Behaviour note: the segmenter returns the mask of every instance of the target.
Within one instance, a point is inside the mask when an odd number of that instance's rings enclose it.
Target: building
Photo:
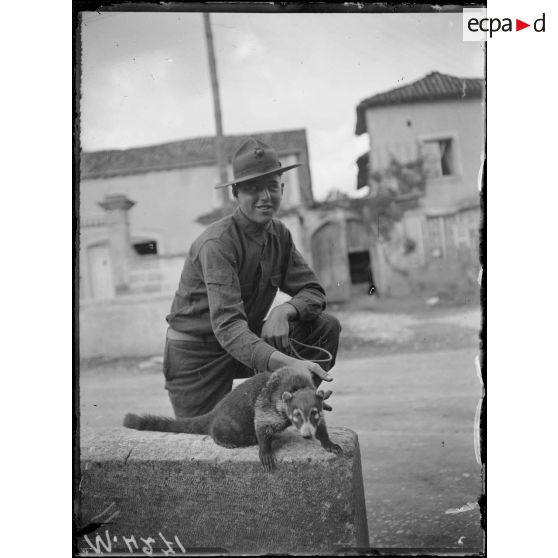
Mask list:
[[[426,178],[426,185],[416,208],[407,210],[403,218],[396,226],[390,239],[381,242],[377,262],[372,262],[380,293],[397,294],[435,287],[440,289],[443,283],[474,282],[479,269],[478,251],[480,219],[479,186],[482,175],[485,141],[484,80],[458,77],[433,72],[414,82],[374,95],[360,102],[356,109],[356,135],[369,134],[370,150],[357,160],[359,171],[357,187],[369,186],[374,196],[375,177],[384,172],[393,158],[404,164],[422,159],[422,168]]]
[[[164,144],[123,150],[84,152],[81,156],[81,177],[79,194],[80,222],[79,291],[81,299],[110,299],[117,294],[175,291],[185,256],[192,242],[205,227],[197,221],[201,215],[222,205],[221,191],[212,188],[220,181],[215,155],[215,138],[203,137]],[[288,208],[313,201],[311,178],[308,163],[308,150],[305,130],[253,134],[259,139],[275,147],[284,166],[301,161],[302,166],[284,175],[285,189],[284,206]],[[225,153],[230,163],[232,155],[248,136],[225,137]]]
[[[204,216],[231,208],[213,186],[220,182],[215,153],[214,138],[206,137],[131,149],[81,153],[79,200],[79,342],[81,358],[98,357],[145,356],[162,354],[167,324],[165,320],[191,243],[204,228]],[[287,221],[296,243],[300,243],[301,225],[294,208],[313,201],[308,149],[305,130],[291,130],[280,132],[257,133],[253,136],[275,147],[283,165],[299,162],[303,165],[284,175],[285,190],[284,203]],[[230,164],[233,153],[249,136],[225,137],[225,152]],[[233,173],[229,163],[229,177]]]

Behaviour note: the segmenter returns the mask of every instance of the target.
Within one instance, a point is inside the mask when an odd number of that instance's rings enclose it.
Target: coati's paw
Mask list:
[[[326,447],[325,446],[326,451],[331,452],[337,455],[342,455],[343,451],[341,447],[338,444],[332,443],[331,444]]]
[[[263,467],[266,472],[272,472],[275,466],[275,461],[272,454],[260,454],[260,461]]]

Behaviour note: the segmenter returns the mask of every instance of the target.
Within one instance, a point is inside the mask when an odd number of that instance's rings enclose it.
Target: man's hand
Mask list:
[[[299,369],[310,372],[325,381],[332,381],[333,378],[318,364],[310,361],[301,360],[297,360],[298,365],[290,366],[296,370]]]
[[[309,361],[297,359],[286,355],[278,351],[271,354],[268,365],[269,370],[274,371],[284,366],[287,366],[298,372],[309,374],[314,374],[325,381],[333,381],[332,377],[316,363]]]
[[[261,332],[261,336],[266,342],[280,351],[287,350],[289,343],[289,320],[296,318],[298,314],[296,309],[291,305],[287,303],[283,303],[272,310],[264,324]]]
[[[314,374],[325,381],[333,381],[328,373],[317,364],[311,361],[301,360],[287,355],[283,353],[289,347],[289,320],[293,320],[298,317],[298,313],[295,307],[288,303],[284,303],[272,309],[262,329],[261,336],[264,340],[278,350],[271,354],[268,365],[269,370],[274,371],[283,366],[287,366],[298,372],[311,375]]]

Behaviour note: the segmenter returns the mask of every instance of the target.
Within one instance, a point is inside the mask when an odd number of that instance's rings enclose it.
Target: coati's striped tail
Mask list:
[[[142,430],[181,433],[208,434],[212,416],[211,412],[197,417],[175,419],[166,417],[151,415],[138,415],[128,413],[124,419],[123,426],[134,429]]]

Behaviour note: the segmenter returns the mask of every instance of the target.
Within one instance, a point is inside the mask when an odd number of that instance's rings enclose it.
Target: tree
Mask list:
[[[417,207],[420,199],[425,193],[427,179],[424,167],[424,159],[420,157],[407,163],[401,163],[393,154],[385,170],[373,172],[369,178],[370,195],[366,197],[351,200],[352,209],[360,213],[364,221],[368,223],[378,240],[384,241],[390,239],[392,230],[395,223],[401,220],[406,211]],[[412,252],[413,248],[409,242],[406,247],[407,251]]]

